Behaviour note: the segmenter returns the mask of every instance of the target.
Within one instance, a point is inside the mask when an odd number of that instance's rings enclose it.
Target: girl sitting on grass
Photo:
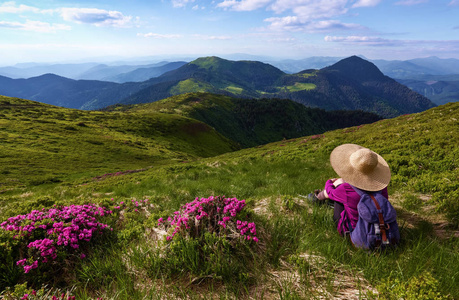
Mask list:
[[[316,202],[322,203],[329,199],[333,201],[334,205],[334,212],[333,219],[341,236],[355,228],[358,218],[358,213],[357,206],[360,200],[360,195],[355,191],[354,187],[367,192],[375,192],[380,191],[384,197],[388,198],[388,194],[387,187],[390,181],[391,173],[387,162],[378,154],[364,147],[354,144],[344,144],[335,148],[330,155],[330,162],[333,169],[341,178],[333,178],[326,181],[324,189],[315,191]]]

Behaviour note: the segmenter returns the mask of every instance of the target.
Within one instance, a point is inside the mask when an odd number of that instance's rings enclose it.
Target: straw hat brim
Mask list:
[[[388,186],[391,176],[390,168],[385,160],[378,154],[372,151],[373,153],[377,155],[377,164],[373,169],[363,172],[353,166],[350,159],[352,154],[361,149],[367,149],[367,148],[354,144],[344,144],[335,148],[330,155],[330,163],[337,174],[346,182],[360,189],[368,191],[378,191],[383,189]]]

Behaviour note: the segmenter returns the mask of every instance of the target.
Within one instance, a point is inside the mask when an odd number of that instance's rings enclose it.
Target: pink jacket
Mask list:
[[[353,229],[358,221],[358,213],[357,206],[360,200],[360,196],[355,191],[350,184],[345,182],[335,187],[331,180],[327,180],[325,185],[325,189],[328,195],[331,200],[339,202],[343,204],[345,209],[341,214],[341,217],[338,223],[337,228],[339,233],[343,236],[343,225],[345,230],[349,230],[348,223],[346,219],[346,214],[349,219]],[[384,197],[388,198],[388,192],[386,186],[381,192]]]

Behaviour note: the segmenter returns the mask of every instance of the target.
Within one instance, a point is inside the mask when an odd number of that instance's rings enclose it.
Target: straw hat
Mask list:
[[[336,173],[344,179],[344,181],[360,189],[368,191],[378,191],[384,189],[390,182],[391,173],[387,162],[379,155],[371,150],[355,144],[344,144],[335,148],[330,155],[330,162]]]

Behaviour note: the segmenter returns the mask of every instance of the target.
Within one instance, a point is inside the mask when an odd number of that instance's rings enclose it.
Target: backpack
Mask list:
[[[354,229],[352,229],[349,219],[348,220],[349,224],[350,236],[352,242],[356,247],[373,250],[378,249],[384,249],[398,244],[400,240],[399,228],[396,219],[396,211],[386,197],[383,196],[379,190],[379,192],[369,193],[352,186],[356,192],[360,195],[360,201],[357,206],[358,212],[358,220]]]

